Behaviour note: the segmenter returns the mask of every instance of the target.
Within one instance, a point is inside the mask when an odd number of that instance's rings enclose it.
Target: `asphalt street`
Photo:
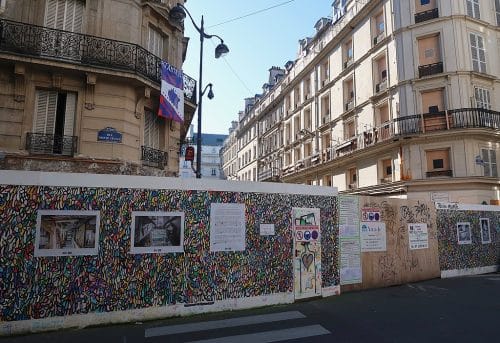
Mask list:
[[[484,275],[447,279],[438,279],[392,287],[344,294],[327,298],[250,310],[214,313],[181,318],[176,318],[124,325],[107,326],[3,338],[0,341],[17,343],[32,342],[104,342],[108,343],[163,342],[243,343],[250,342],[464,342],[500,342],[500,273]]]

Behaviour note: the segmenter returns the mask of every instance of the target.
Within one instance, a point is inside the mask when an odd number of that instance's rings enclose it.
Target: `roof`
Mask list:
[[[229,136],[226,134],[203,134],[202,132],[201,137],[202,141],[202,145],[209,146],[223,146],[224,140]],[[197,133],[192,134],[195,142],[197,138]]]

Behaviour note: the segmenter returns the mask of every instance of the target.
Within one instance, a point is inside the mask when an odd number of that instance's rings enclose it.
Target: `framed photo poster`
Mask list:
[[[491,236],[489,219],[487,218],[480,218],[480,222],[481,238],[483,244],[486,244],[491,243]]]
[[[74,210],[39,210],[37,215],[35,245],[34,256],[68,256],[97,255],[98,251],[100,216],[99,211]]]
[[[173,253],[184,252],[183,244],[184,238],[184,212],[158,212],[132,211],[131,248],[130,253],[134,254],[149,253]]]
[[[457,230],[458,244],[471,244],[472,242],[472,237],[470,223],[468,222],[460,222],[458,223],[457,224]]]

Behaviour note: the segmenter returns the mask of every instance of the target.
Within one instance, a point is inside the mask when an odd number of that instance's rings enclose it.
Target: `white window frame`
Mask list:
[[[476,19],[480,19],[480,7],[479,0],[466,0],[466,7],[467,15]]]
[[[475,106],[478,108],[491,109],[491,105],[490,90],[485,88],[479,87],[474,87],[474,94]]]
[[[496,150],[492,149],[485,148],[481,148],[481,154],[482,162],[484,169],[484,176],[491,177],[498,177],[498,165],[496,157]]]
[[[486,52],[484,44],[484,40],[482,36],[476,33],[470,32],[469,35],[470,42],[471,58],[473,70],[479,72],[486,73]]]

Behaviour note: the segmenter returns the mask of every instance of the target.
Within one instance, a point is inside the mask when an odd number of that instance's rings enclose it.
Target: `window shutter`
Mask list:
[[[483,166],[484,172],[484,176],[492,176],[490,170],[490,157],[489,150],[487,149],[483,149],[481,150],[482,154]]]
[[[44,26],[47,27],[51,28],[55,28],[56,16],[57,10],[58,0],[47,0],[46,5],[45,21]]]
[[[496,157],[496,150],[492,150],[494,149],[490,150],[489,149],[490,155],[491,174],[491,176],[495,177],[498,177],[498,173]]]
[[[74,134],[74,126],[76,110],[76,98],[77,98],[75,93],[67,93],[66,102],[65,114],[64,129],[64,135],[67,136],[73,136]]]
[[[55,121],[57,105],[57,92],[50,91],[44,90],[36,90],[36,103],[34,123],[34,132],[38,133],[49,134],[53,134],[55,129]]]
[[[45,26],[51,28],[74,32],[78,33],[82,32],[83,17],[85,5],[84,1],[78,0],[47,0],[45,19]]]
[[[150,147],[151,145],[150,140],[150,136],[151,128],[150,130],[151,124],[151,117],[152,113],[149,111],[145,111],[145,117],[144,115],[145,120],[144,129],[144,146]]]

